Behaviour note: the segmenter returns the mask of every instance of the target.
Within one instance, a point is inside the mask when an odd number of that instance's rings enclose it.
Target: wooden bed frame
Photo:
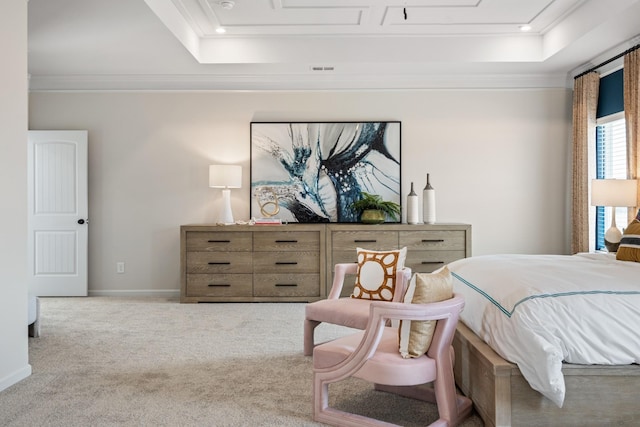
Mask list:
[[[457,385],[466,396],[472,399],[476,411],[488,427],[499,426],[593,426],[616,425],[637,425],[640,417],[638,406],[638,388],[640,384],[640,365],[609,366],[597,365],[579,365],[565,364],[563,368],[566,390],[563,408],[559,408],[552,402],[530,387],[521,374],[517,366],[504,360],[479,338],[463,323],[459,323],[453,343],[456,357],[454,370]]]

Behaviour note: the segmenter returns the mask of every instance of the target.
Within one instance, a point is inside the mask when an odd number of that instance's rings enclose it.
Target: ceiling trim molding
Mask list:
[[[304,75],[241,75],[75,75],[71,76],[53,75],[31,75],[29,81],[30,91],[64,91],[87,90],[106,91],[129,90],[305,90],[400,90],[423,89],[518,89],[541,88],[567,88],[567,75],[533,74],[528,75],[518,74],[486,74],[484,75],[417,75],[389,76],[371,75],[347,76],[333,75],[326,78]]]

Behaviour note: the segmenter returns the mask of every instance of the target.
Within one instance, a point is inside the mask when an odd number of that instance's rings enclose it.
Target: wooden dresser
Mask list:
[[[356,247],[379,250],[408,247],[406,265],[416,272],[430,272],[454,260],[471,256],[471,226],[467,224],[445,224],[423,225],[393,224],[366,225],[355,224],[292,224],[281,226],[247,226],[181,225],[181,302],[203,302],[313,301],[325,298],[332,284],[334,263],[356,262]],[[346,285],[344,295],[350,294],[352,289]]]

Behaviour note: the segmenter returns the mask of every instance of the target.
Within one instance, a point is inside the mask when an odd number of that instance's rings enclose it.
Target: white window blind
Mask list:
[[[601,179],[627,179],[626,131],[624,118],[617,118],[611,121],[603,120],[596,130],[597,134],[596,143],[596,178]],[[596,250],[604,249],[604,236],[605,230],[611,225],[611,209],[608,207],[597,207],[596,212]],[[624,228],[627,223],[627,207],[618,207],[616,210],[616,221],[619,228]]]

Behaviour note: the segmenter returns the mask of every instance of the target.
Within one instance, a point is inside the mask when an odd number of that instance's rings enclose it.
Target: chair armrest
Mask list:
[[[394,319],[403,320],[415,320],[420,321],[445,319],[450,317],[452,312],[457,313],[461,312],[464,307],[465,300],[460,294],[455,294],[452,298],[444,301],[422,304],[395,302],[375,301],[370,304],[370,323],[375,323],[379,317],[386,320]]]
[[[337,263],[334,268],[334,277],[331,289],[327,298],[328,299],[336,299],[340,298],[344,282],[345,276],[348,274],[357,274],[357,263]]]

